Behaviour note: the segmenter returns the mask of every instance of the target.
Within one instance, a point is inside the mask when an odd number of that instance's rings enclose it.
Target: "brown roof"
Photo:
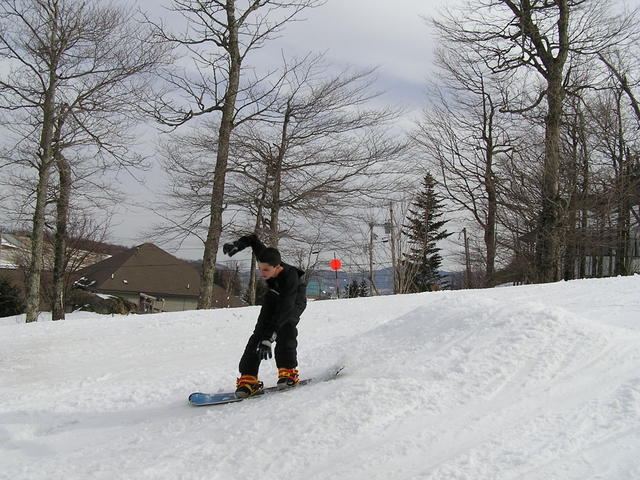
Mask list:
[[[151,243],[145,243],[83,269],[78,273],[84,278],[82,283],[93,290],[101,290],[127,292],[141,292],[151,295],[163,295],[198,296],[200,283],[199,275],[195,268],[186,262],[177,258]]]

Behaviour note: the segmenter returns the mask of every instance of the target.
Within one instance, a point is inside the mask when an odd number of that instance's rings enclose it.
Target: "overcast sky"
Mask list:
[[[249,64],[278,67],[281,63],[282,53],[287,58],[304,56],[310,52],[324,52],[328,62],[340,66],[348,65],[357,68],[378,67],[378,89],[385,91],[379,100],[386,104],[405,107],[406,113],[404,122],[407,126],[411,120],[420,110],[424,102],[424,91],[426,80],[432,64],[432,53],[433,41],[430,30],[422,16],[432,16],[444,0],[330,0],[320,8],[306,10],[301,16],[304,20],[287,24],[279,37],[270,42],[247,59]],[[152,213],[140,206],[124,204],[114,221],[111,240],[116,243],[132,246],[142,242],[140,236],[144,229],[156,221]],[[144,179],[144,185],[137,185],[135,181],[126,175],[121,175],[120,179],[132,202],[148,204],[155,192],[161,189],[163,180],[161,171],[156,168],[153,172],[137,174]],[[138,0],[137,4],[152,17],[162,17],[170,20],[170,13],[161,7],[169,4],[168,0]],[[201,258],[202,246],[195,240],[184,245],[177,255],[184,258]],[[161,245],[175,253],[171,245]]]
[[[378,67],[378,87],[386,92],[380,99],[386,104],[403,107],[406,112],[402,125],[409,126],[425,104],[425,86],[433,65],[434,37],[424,17],[438,16],[438,11],[445,5],[450,5],[457,0],[328,0],[324,6],[306,11],[300,16],[306,20],[288,24],[279,38],[269,42],[264,48],[255,52],[246,62],[252,65],[279,67],[282,54],[287,58],[303,56],[310,52],[325,52],[328,61],[337,65],[367,68]],[[131,246],[142,242],[141,233],[156,220],[151,213],[143,208],[125,204],[116,218],[111,241]],[[153,193],[161,189],[163,180],[162,172],[157,167],[153,172],[139,175],[145,179],[145,185],[138,185],[129,178],[122,177],[123,187],[135,198],[146,205],[151,201]],[[169,4],[169,0],[137,0],[138,5],[153,17],[167,17],[168,13],[161,7]],[[198,240],[184,244],[178,252],[170,245],[160,245],[183,258],[201,258],[202,246]],[[640,0],[617,0],[635,8],[640,4]]]

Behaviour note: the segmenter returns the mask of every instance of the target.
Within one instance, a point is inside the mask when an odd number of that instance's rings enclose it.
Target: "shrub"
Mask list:
[[[16,315],[24,313],[25,307],[19,290],[4,277],[0,277],[0,317]]]

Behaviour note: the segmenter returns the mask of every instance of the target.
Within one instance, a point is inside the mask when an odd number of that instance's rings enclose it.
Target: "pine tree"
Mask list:
[[[348,298],[355,298],[359,296],[359,292],[358,283],[354,280],[346,287],[345,288],[345,297]]]
[[[355,279],[347,286],[346,286],[344,290],[345,294],[345,298],[369,297],[369,287],[366,281],[363,279],[359,284]]]
[[[408,211],[407,223],[404,227],[403,233],[409,238],[410,251],[404,254],[403,267],[410,280],[409,285],[409,292],[421,292],[430,290],[433,285],[440,285],[441,277],[438,273],[442,260],[437,242],[451,236],[444,227],[448,220],[442,220],[442,199],[436,192],[436,182],[431,174],[427,173],[423,180],[422,187]]]
[[[369,291],[369,286],[367,282],[363,279],[360,284],[358,290],[360,298],[361,297],[368,297],[370,292]]]

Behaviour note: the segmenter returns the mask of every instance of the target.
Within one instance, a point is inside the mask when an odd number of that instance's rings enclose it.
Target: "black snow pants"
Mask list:
[[[296,368],[298,364],[297,359],[297,338],[298,334],[297,325],[299,318],[294,322],[285,322],[277,331],[274,354],[277,367],[291,369]],[[265,338],[263,334],[254,332],[249,339],[239,364],[239,370],[242,375],[250,375],[257,376],[259,371],[260,359],[257,353],[258,344]]]

